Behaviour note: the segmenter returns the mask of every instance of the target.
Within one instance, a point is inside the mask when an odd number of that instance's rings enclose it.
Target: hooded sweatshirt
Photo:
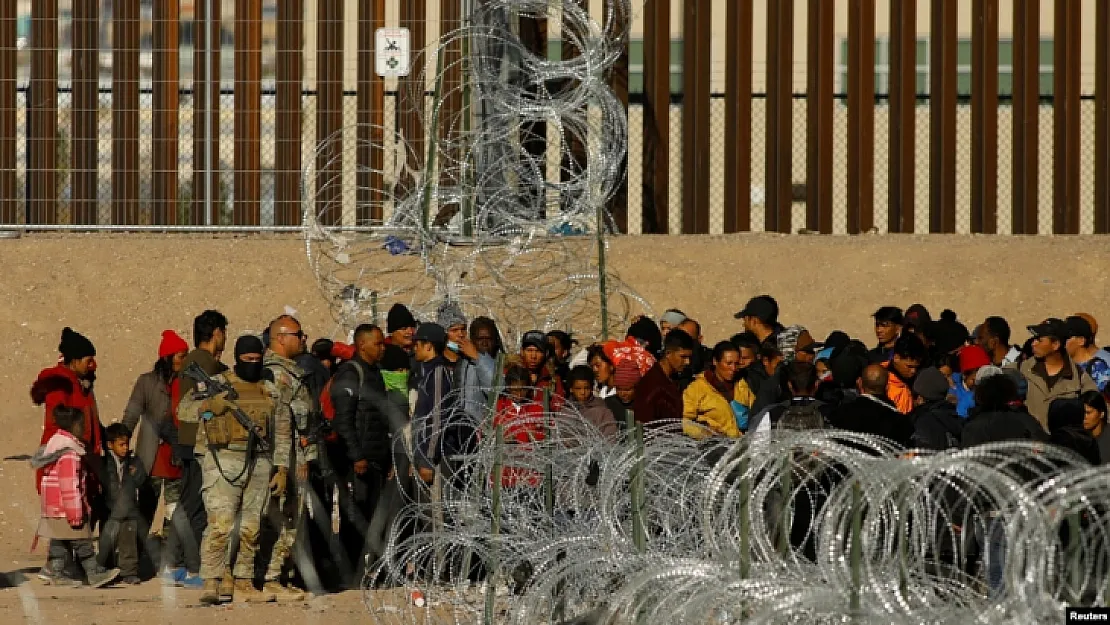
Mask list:
[[[81,441],[68,432],[58,429],[48,441],[37,450],[31,461],[31,465],[41,477],[38,485],[41,496],[40,515],[46,519],[66,519],[72,527],[82,525],[91,509],[86,496],[85,471],[82,467],[82,458],[86,453]]]

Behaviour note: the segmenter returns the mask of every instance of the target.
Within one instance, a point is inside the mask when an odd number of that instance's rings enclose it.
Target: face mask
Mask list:
[[[255,383],[261,380],[263,372],[263,362],[236,362],[234,369],[236,375],[241,379],[247,382]]]
[[[458,343],[451,341],[450,340],[447,344],[447,349],[448,349],[454,352],[458,352],[460,348]]]

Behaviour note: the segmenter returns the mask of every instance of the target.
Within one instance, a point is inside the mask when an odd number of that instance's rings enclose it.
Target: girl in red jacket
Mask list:
[[[40,520],[32,545],[32,550],[36,547],[39,537],[50,538],[48,563],[39,576],[46,582],[54,585],[79,586],[82,581],[66,577],[64,570],[67,558],[72,557],[81,564],[92,587],[101,587],[113,581],[119,573],[119,569],[105,569],[97,562],[91,534],[91,511],[86,490],[87,471],[82,458],[86,453],[82,440],[85,426],[85,414],[76,407],[57,406],[50,416],[57,429],[47,442],[39,448],[31,462],[33,468],[41,474],[39,489],[41,497]]]
[[[498,400],[494,420],[494,426],[503,426],[506,446],[505,457],[509,459],[502,471],[501,483],[503,487],[525,486],[536,487],[542,483],[543,476],[537,470],[511,465],[512,457],[525,458],[533,443],[544,440],[545,436],[544,422],[546,417],[540,405],[531,399],[532,391],[527,385],[531,380],[531,374],[523,367],[511,366],[505,375],[505,394]]]

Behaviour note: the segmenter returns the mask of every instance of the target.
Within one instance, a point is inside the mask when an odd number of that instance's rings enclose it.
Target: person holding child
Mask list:
[[[88,469],[83,457],[88,453],[84,444],[86,415],[81,409],[57,404],[49,418],[57,428],[50,437],[36,452],[31,461],[31,465],[41,477],[38,485],[41,498],[40,519],[32,545],[32,551],[36,546],[40,537],[49,538],[49,559],[40,576],[49,585],[79,587],[82,582],[65,574],[66,559],[71,558],[81,564],[90,586],[97,588],[110,584],[119,574],[119,569],[106,569],[97,561],[92,538],[92,513],[87,490]]]

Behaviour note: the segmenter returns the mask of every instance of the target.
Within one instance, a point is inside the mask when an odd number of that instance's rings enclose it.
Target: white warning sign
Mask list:
[[[409,74],[411,63],[411,40],[409,28],[381,28],[376,31],[375,57],[376,73],[382,77],[403,77]]]

